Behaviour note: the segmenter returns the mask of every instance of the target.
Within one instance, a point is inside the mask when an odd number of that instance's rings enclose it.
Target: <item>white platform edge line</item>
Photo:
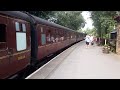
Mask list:
[[[61,53],[59,54],[51,60],[41,67],[31,74],[27,77],[24,79],[28,79],[36,73],[41,69],[52,61],[56,58],[62,54],[67,50],[69,49],[70,48],[67,49]]]

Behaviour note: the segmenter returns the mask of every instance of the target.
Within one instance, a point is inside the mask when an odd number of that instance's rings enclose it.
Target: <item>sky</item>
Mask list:
[[[89,17],[91,16],[89,11],[83,11],[82,14],[83,18],[84,18],[86,23],[84,28],[81,28],[84,30],[88,28],[91,29],[95,26],[92,25],[93,22],[91,18]]]

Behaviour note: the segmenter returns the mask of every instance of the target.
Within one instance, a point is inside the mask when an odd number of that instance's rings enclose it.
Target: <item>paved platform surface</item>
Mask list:
[[[108,54],[106,54],[102,53],[102,47],[99,47],[95,45],[88,48],[86,48],[85,43],[86,42],[82,41],[74,45],[62,53],[47,64],[42,67],[32,74],[25,79],[120,79],[120,56],[112,53]]]

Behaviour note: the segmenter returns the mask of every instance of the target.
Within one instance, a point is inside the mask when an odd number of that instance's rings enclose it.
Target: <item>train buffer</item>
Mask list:
[[[114,54],[113,53],[107,54],[102,53],[102,47],[94,45],[95,46],[91,46],[88,48],[86,48],[85,43],[85,41],[82,41],[72,46],[58,55],[46,64],[44,65],[33,73],[27,77],[25,78],[28,79],[120,79],[120,55]]]

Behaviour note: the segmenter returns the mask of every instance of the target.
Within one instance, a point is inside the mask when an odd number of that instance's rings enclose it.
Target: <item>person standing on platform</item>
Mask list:
[[[92,36],[90,36],[90,39],[91,45],[94,45],[94,37]]]
[[[90,36],[88,35],[86,35],[85,40],[87,46],[85,47],[88,48],[89,47],[90,41]]]

